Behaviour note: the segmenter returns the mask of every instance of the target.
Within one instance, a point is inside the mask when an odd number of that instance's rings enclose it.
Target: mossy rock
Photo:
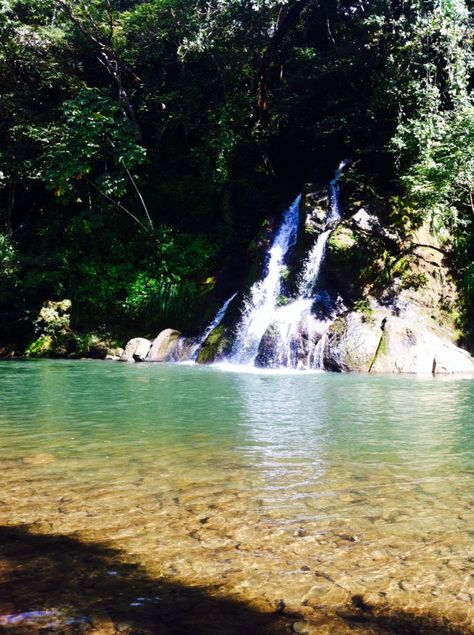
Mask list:
[[[196,361],[200,364],[207,364],[212,363],[222,357],[230,350],[232,343],[228,328],[221,325],[212,331],[201,347]]]
[[[54,354],[54,350],[55,346],[54,338],[50,335],[41,335],[29,344],[25,351],[25,355],[32,358],[39,357],[45,357]]]
[[[83,333],[79,335],[75,335],[70,356],[76,358],[81,358],[85,357],[95,359],[104,359],[109,355],[119,356],[121,350],[117,341],[108,338],[104,338],[97,334],[88,332],[90,333]]]
[[[329,247],[332,252],[336,252],[345,251],[352,249],[357,243],[357,241],[354,233],[349,227],[339,226],[331,235],[329,241]]]
[[[381,338],[380,324],[366,322],[361,314],[356,312],[351,312],[336,319],[329,329],[327,335],[327,345],[325,355],[325,369],[341,372],[369,371],[377,351]]]
[[[60,358],[69,357],[76,351],[76,338],[70,335],[64,335],[56,336],[48,334],[43,334],[31,342],[25,350],[25,356],[32,358],[48,357],[53,358]]]

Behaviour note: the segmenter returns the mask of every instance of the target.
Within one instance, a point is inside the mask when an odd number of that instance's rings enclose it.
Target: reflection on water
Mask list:
[[[362,633],[441,632],[445,621],[460,633],[474,632],[473,611],[472,491],[474,468],[474,381],[467,379],[427,379],[314,374],[237,373],[219,369],[184,366],[44,361],[0,363],[0,437],[2,477],[0,525],[27,526],[34,535],[65,535],[111,544],[154,578],[187,587],[209,588],[216,597],[231,597],[245,604],[292,617],[297,632]],[[41,606],[36,595],[17,612],[14,598],[0,598],[0,627],[11,628],[20,621],[48,620],[50,630],[66,628],[57,615],[58,605]],[[127,605],[142,608],[147,597],[137,592]],[[85,602],[83,625],[92,628]],[[418,620],[416,630],[404,630],[410,620]],[[115,577],[111,567],[106,579]],[[10,565],[4,560],[4,576]]]

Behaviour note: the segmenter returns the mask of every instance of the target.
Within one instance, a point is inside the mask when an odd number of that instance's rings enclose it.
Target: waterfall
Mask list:
[[[314,288],[318,280],[321,266],[325,255],[327,243],[332,230],[331,227],[341,219],[339,200],[339,187],[338,182],[348,161],[344,160],[339,165],[332,180],[329,182],[329,208],[326,219],[325,230],[319,235],[315,244],[309,253],[304,265],[298,289],[298,298],[307,298],[311,297]]]
[[[330,207],[327,219],[327,223],[328,225],[340,220],[341,218],[339,203],[339,187],[338,183],[344,170],[350,162],[349,158],[341,161],[337,169],[333,178],[329,183],[330,201]]]
[[[334,224],[340,220],[339,193],[338,181],[347,162],[342,161],[329,184],[329,206],[324,229],[309,252],[303,266],[299,281],[296,299],[286,305],[276,309],[271,322],[271,330],[264,335],[260,346],[259,355],[256,360],[259,365],[324,370],[324,349],[327,331],[331,323],[330,315],[325,319],[317,319],[312,313],[312,307],[315,299],[314,291],[318,284],[321,267],[325,256],[327,244]]]
[[[320,273],[326,252],[328,240],[335,225],[341,218],[339,202],[339,180],[348,162],[342,160],[329,184],[329,203],[324,226],[304,262],[293,299],[285,295],[286,259],[291,249],[296,243],[298,231],[301,195],[299,195],[285,212],[267,255],[265,269],[261,278],[251,288],[243,306],[240,320],[236,328],[233,346],[227,361],[234,364],[263,366],[276,368],[287,367],[302,369],[324,369],[324,354],[327,338],[327,332],[335,313],[335,304],[324,290],[318,288]],[[233,294],[223,305],[192,349],[191,359],[195,360],[203,343],[214,329],[220,324],[230,303],[237,294]],[[319,312],[324,317],[314,315],[315,306],[319,306]]]
[[[298,290],[298,298],[310,298],[314,287],[318,279],[321,266],[325,254],[327,242],[331,232],[331,230],[326,230],[319,235],[315,244],[308,254],[308,257],[304,265]]]
[[[209,336],[214,330],[222,321],[226,313],[229,306],[238,293],[239,292],[235,292],[231,297],[227,299],[220,309],[219,309],[214,318],[211,322],[206,328],[196,343],[193,347],[190,353],[190,359],[194,361],[197,359],[200,349],[203,344]]]
[[[285,258],[291,248],[296,243],[299,220],[299,210],[301,195],[299,195],[285,212],[281,223],[268,254],[268,263],[265,276],[253,285],[250,291],[249,298],[245,301],[241,321],[237,328],[231,360],[240,364],[252,364],[256,358],[261,340],[265,332],[270,325],[273,319],[278,299],[281,293],[282,283],[282,277],[285,270]]]

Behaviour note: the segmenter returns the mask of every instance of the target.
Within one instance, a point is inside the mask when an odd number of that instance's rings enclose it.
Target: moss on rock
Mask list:
[[[212,331],[201,347],[196,361],[200,364],[206,364],[211,363],[222,357],[227,352],[230,350],[232,344],[232,340],[230,336],[229,329],[222,325],[221,325]]]

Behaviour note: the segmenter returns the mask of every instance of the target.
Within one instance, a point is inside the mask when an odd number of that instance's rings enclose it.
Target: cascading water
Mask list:
[[[270,249],[268,267],[266,275],[252,287],[249,299],[245,304],[241,321],[238,327],[232,355],[230,361],[241,364],[257,364],[263,366],[323,369],[325,335],[331,320],[318,320],[311,312],[314,301],[314,291],[317,285],[329,238],[333,225],[340,220],[339,195],[338,181],[348,161],[342,161],[329,185],[330,202],[324,230],[318,237],[305,262],[299,281],[296,299],[278,308],[277,304],[281,291],[285,257],[295,243],[298,226],[298,210],[301,197],[299,196],[285,214],[280,228]]]
[[[311,311],[314,300],[314,291],[318,283],[321,267],[325,256],[327,244],[333,226],[341,219],[339,200],[339,189],[338,182],[348,161],[342,161],[339,165],[332,180],[329,184],[329,206],[324,231],[320,234],[305,260],[298,287],[298,294],[296,300],[276,312],[274,323],[274,328],[278,333],[277,342],[274,347],[274,353],[271,362],[275,365],[302,368],[311,368],[323,370],[324,366],[324,344],[326,340],[326,332],[331,322],[330,319],[317,320]],[[318,335],[319,340],[316,346],[312,345]]]
[[[200,349],[203,344],[212,332],[222,321],[226,313],[229,306],[238,293],[239,292],[235,292],[221,307],[216,314],[214,318],[211,322],[206,328],[196,343],[192,348],[190,354],[190,359],[194,361],[197,359]]]
[[[326,250],[327,242],[331,233],[331,227],[341,219],[339,200],[339,189],[338,182],[344,169],[348,162],[344,160],[339,165],[334,177],[329,184],[329,191],[330,205],[326,220],[326,226],[324,231],[319,235],[315,244],[309,253],[304,265],[298,290],[298,298],[307,298],[311,297],[314,288],[318,280],[321,266]]]
[[[301,200],[300,194],[284,214],[282,222],[269,251],[268,263],[265,276],[251,287],[249,299],[245,301],[241,321],[238,326],[232,354],[231,361],[240,364],[253,364],[263,335],[273,320],[278,298],[281,292],[282,284],[282,276],[285,269],[285,259],[290,249],[296,244],[299,220],[299,208]]]
[[[287,256],[297,240],[301,194],[285,212],[280,226],[268,252],[265,273],[252,287],[248,297],[244,302],[240,321],[236,328],[234,342],[228,361],[234,364],[280,367],[323,369],[326,332],[331,322],[329,318],[330,310],[326,310],[326,319],[317,319],[312,311],[316,298],[315,293],[326,251],[327,243],[334,226],[341,218],[339,204],[339,189],[338,182],[347,161],[342,161],[329,185],[329,207],[324,228],[305,260],[297,287],[296,299],[286,298],[286,303],[282,305]],[[238,293],[234,293],[223,305],[197,342],[191,347],[188,359],[196,361],[200,349],[214,329],[221,323],[230,304]]]

